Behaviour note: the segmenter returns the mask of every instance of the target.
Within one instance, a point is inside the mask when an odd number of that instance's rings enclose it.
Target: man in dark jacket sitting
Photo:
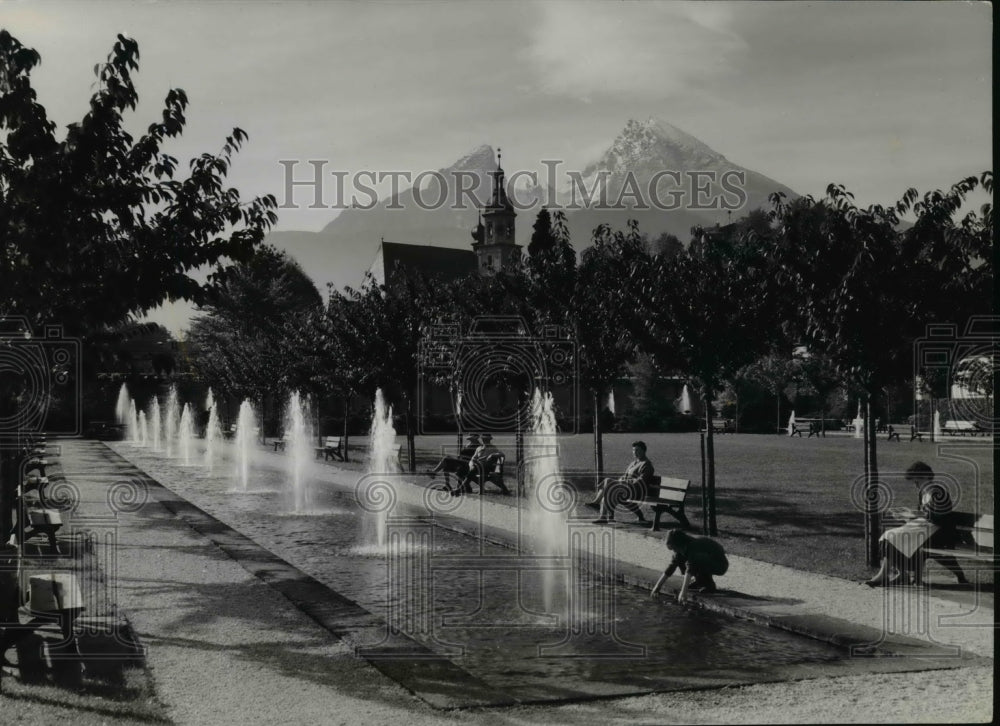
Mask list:
[[[438,464],[431,470],[425,473],[432,477],[442,472],[449,474],[455,474],[461,481],[469,474],[469,463],[474,455],[481,445],[479,435],[474,433],[468,435],[466,444],[456,456],[449,455],[442,458]]]

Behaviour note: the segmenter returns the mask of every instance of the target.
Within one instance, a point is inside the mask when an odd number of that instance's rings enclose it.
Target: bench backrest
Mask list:
[[[657,497],[660,501],[671,503],[683,503],[690,484],[690,480],[684,479],[665,477],[654,477],[660,481]]]
[[[943,429],[968,430],[975,430],[976,428],[975,424],[971,421],[963,420],[950,420],[945,422]]]
[[[966,546],[976,546],[982,549],[993,550],[993,539],[994,515],[981,515],[965,512],[953,512],[956,519],[956,528],[959,532],[962,544]]]
[[[324,447],[331,448],[338,448],[341,443],[341,436],[326,436],[324,439]]]
[[[401,451],[402,445],[400,444],[394,444],[392,448],[392,454],[398,457]]]
[[[487,476],[496,475],[503,475],[504,471],[505,458],[505,454],[501,453],[495,453],[489,455],[484,462],[486,469]]]

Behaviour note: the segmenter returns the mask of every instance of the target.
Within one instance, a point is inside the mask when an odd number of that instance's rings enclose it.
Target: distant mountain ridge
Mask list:
[[[569,178],[550,191],[538,186],[519,186],[515,195],[528,209],[518,209],[516,241],[527,247],[537,210],[543,202],[555,200],[558,205],[569,206],[576,185],[578,207],[582,206],[581,188],[592,191],[599,180],[603,181],[607,200],[613,205],[625,187],[640,190],[643,203],[636,204],[634,195],[624,195],[622,208],[566,208],[567,222],[573,243],[578,252],[591,244],[591,230],[602,222],[623,229],[628,219],[637,219],[640,230],[653,238],[666,231],[687,242],[692,226],[708,226],[729,220],[727,208],[693,208],[710,198],[732,202],[737,198],[720,184],[721,174],[730,173],[731,186],[739,186],[745,195],[745,204],[731,211],[735,219],[758,207],[766,206],[769,195],[778,190],[793,198],[800,196],[788,187],[757,172],[736,165],[692,135],[664,121],[652,117],[644,122],[630,120],[601,157],[585,166],[575,182]],[[345,209],[320,232],[272,232],[266,241],[294,256],[322,289],[330,282],[337,287],[360,285],[382,241],[467,249],[471,244],[470,232],[476,221],[476,209],[454,209],[455,189],[448,189],[448,202],[437,208],[421,208],[411,187],[380,201],[371,209]],[[458,172],[476,175],[475,196],[480,201],[488,200],[492,173],[496,170],[496,154],[491,146],[483,144],[464,155],[453,164],[438,171],[450,184]],[[427,206],[439,198],[440,186],[432,176],[428,185],[416,193]],[[690,173],[700,174],[705,192],[696,200]],[[680,199],[677,209],[657,208],[656,200],[670,205]],[[709,182],[706,174],[715,174],[715,182]]]

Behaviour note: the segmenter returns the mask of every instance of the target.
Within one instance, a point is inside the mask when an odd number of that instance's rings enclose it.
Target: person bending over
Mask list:
[[[714,576],[724,575],[728,569],[728,562],[723,546],[710,538],[690,535],[681,530],[671,530],[666,539],[666,546],[674,552],[674,557],[651,591],[651,596],[655,596],[660,590],[667,579],[679,568],[684,577],[677,601],[684,601],[689,584],[696,592],[712,593],[717,591]]]

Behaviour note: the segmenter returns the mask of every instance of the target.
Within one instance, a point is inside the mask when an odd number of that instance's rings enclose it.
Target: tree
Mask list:
[[[642,351],[650,353],[662,368],[682,371],[694,377],[703,399],[706,421],[706,486],[703,492],[704,524],[706,534],[717,534],[715,499],[715,469],[712,418],[715,399],[738,369],[760,355],[768,345],[775,329],[773,297],[762,293],[771,274],[770,265],[764,253],[770,240],[770,229],[762,225],[736,225],[711,233],[696,228],[695,238],[686,251],[675,258],[639,256],[633,265],[629,289],[633,292],[634,314],[628,318],[628,324]]]
[[[188,178],[175,178],[179,161],[160,150],[166,141],[180,136],[185,126],[186,95],[179,89],[168,91],[161,119],[136,140],[125,129],[125,113],[139,102],[131,73],[139,68],[137,43],[120,35],[107,62],[96,67],[98,83],[86,117],[70,126],[61,141],[31,85],[31,72],[41,58],[4,31],[0,33],[0,135],[5,138],[0,154],[0,284],[6,295],[0,302],[0,316],[24,316],[33,328],[45,323],[60,323],[69,334],[80,335],[148,311],[168,298],[201,301],[215,279],[202,284],[188,273],[223,259],[246,260],[276,219],[273,196],[243,202],[237,190],[223,187],[233,156],[248,136],[238,127],[226,140],[219,155],[204,154],[192,161]]]
[[[312,316],[321,310],[322,299],[314,284],[297,263],[285,253],[264,245],[247,261],[229,269],[222,275],[200,309],[203,314],[193,322],[189,336],[192,353],[192,365],[202,378],[219,392],[255,401],[265,411],[265,399],[277,400],[280,393],[293,390],[318,391],[313,378],[317,366],[311,341],[299,332],[308,328]]]
[[[815,394],[820,402],[820,432],[825,436],[825,425],[828,399],[831,394],[842,386],[842,378],[832,360],[827,355],[820,353],[814,354],[807,350],[800,350],[795,353],[792,363],[793,370],[804,385],[805,392]]]
[[[652,358],[647,354],[638,354],[634,363],[629,366],[629,373],[632,380],[631,405],[626,424],[631,431],[662,431],[667,423],[678,414],[677,408],[666,392],[661,373],[656,366]]]
[[[658,255],[669,259],[678,257],[684,250],[684,245],[677,236],[667,232],[663,232],[650,244],[650,253],[654,255]]]
[[[138,95],[131,75],[138,69],[139,50],[136,41],[119,35],[106,62],[95,67],[97,82],[87,114],[60,138],[32,86],[31,72],[41,61],[39,54],[0,29],[0,211],[0,317],[17,316],[24,321],[22,336],[51,323],[62,325],[66,334],[86,337],[146,312],[166,300],[186,299],[201,302],[216,280],[212,274],[205,283],[190,274],[203,267],[217,267],[221,259],[246,260],[276,220],[274,197],[267,196],[244,202],[237,190],[224,186],[232,158],[248,136],[238,127],[226,138],[219,155],[204,154],[193,160],[187,177],[177,177],[178,160],[162,151],[164,143],[181,135],[185,126],[186,94],[178,89],[168,91],[161,116],[137,139],[125,130],[125,113],[136,110]],[[0,455],[0,539],[6,540],[11,527],[12,498],[17,485],[17,460],[9,448]],[[0,380],[0,421],[12,420],[30,373],[5,371]],[[20,435],[20,430],[6,430],[3,436]]]
[[[734,375],[734,379],[751,382],[775,396],[776,408],[775,431],[779,433],[782,429],[781,404],[781,396],[794,375],[792,358],[779,352],[770,351],[742,368]]]
[[[544,207],[538,212],[533,227],[533,232],[528,247],[528,253],[531,258],[534,258],[541,254],[551,250],[556,246],[557,238],[553,228],[551,215],[548,209]]]
[[[445,299],[436,283],[417,271],[400,269],[390,285],[378,285],[370,276],[359,290],[348,288],[343,292],[332,292],[327,317],[329,335],[337,339],[332,348],[345,380],[356,389],[372,393],[376,387],[394,392],[403,399],[409,456],[408,468],[412,472],[416,470],[415,447],[416,424],[415,408],[420,372],[420,344],[430,326],[447,311],[442,304]]]
[[[593,245],[583,253],[571,300],[570,313],[579,360],[580,388],[590,394],[593,410],[593,423],[596,478],[604,476],[602,404],[616,381],[626,373],[628,364],[635,361],[636,343],[627,326],[627,320],[631,307],[627,280],[629,268],[639,256],[645,256],[645,247],[636,222],[630,221],[625,231],[613,231],[605,224],[594,229]]]
[[[844,187],[831,184],[823,201],[806,197],[786,205],[781,195],[772,196],[773,217],[780,226],[780,236],[772,254],[780,272],[775,278],[781,294],[800,301],[810,348],[827,354],[848,385],[861,392],[865,400],[866,551],[870,566],[878,563],[877,456],[872,400],[886,387],[911,375],[913,344],[925,334],[927,323],[964,318],[976,312],[988,312],[992,295],[992,210],[988,205],[955,221],[969,193],[980,186],[992,193],[992,173],[986,172],[978,179],[972,176],[954,185],[948,192],[929,192],[918,202],[918,193],[911,188],[895,206],[858,208]],[[911,211],[917,216],[912,227],[900,232],[900,217]]]

